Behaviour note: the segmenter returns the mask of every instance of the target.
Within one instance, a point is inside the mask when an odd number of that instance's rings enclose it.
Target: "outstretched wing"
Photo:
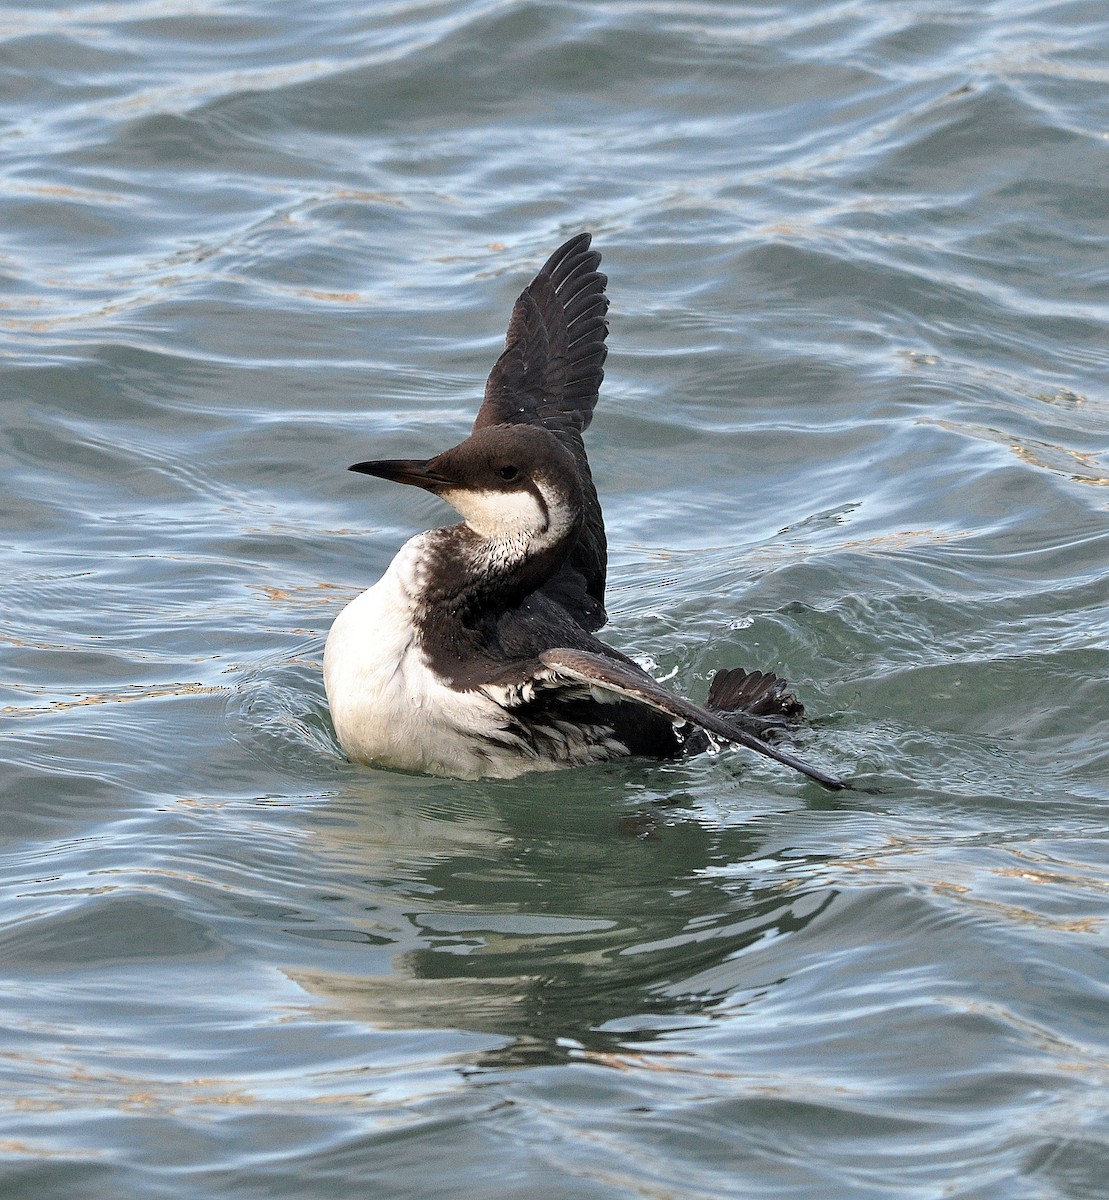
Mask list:
[[[540,425],[557,435],[576,434],[578,441],[590,422],[604,372],[607,299],[605,295],[606,277],[598,271],[601,255],[590,249],[591,235],[582,232],[555,251],[517,300],[509,324],[505,349],[490,374],[483,403],[474,425],[475,430],[494,424],[521,423]]]
[[[603,606],[607,563],[607,548],[602,515],[581,437],[591,420],[603,375],[607,330],[606,277],[598,271],[601,254],[590,249],[591,235],[582,232],[555,251],[515,303],[509,325],[505,349],[490,374],[473,430],[497,424],[531,424],[543,427],[558,437],[577,462],[585,504],[582,531],[564,566],[542,589],[565,607],[586,630],[600,629],[607,619]]]
[[[746,732],[721,716],[665,689],[636,667],[608,657],[580,650],[558,648],[541,652],[539,659],[552,674],[546,686],[557,686],[559,682],[572,682],[644,705],[677,721],[687,722],[703,729],[714,737],[744,746],[798,771],[831,790],[852,789],[852,785],[806,763],[790,753]]]

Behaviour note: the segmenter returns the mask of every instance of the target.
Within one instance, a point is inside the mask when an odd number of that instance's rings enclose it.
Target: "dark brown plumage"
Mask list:
[[[765,740],[800,721],[803,706],[776,675],[737,668],[716,673],[704,707],[666,690],[629,658],[594,636],[607,620],[604,608],[607,550],[603,520],[582,437],[597,403],[606,354],[606,281],[587,232],[570,239],[551,256],[514,303],[504,350],[491,371],[470,438],[429,460],[372,460],[350,469],[431,490],[456,508],[465,522],[418,535],[400,552],[381,582],[345,609],[329,636],[325,673],[339,737],[356,757],[445,774],[510,776],[541,767],[582,764],[630,754],[669,758],[706,748],[710,738],[745,745],[835,790],[848,785]]]

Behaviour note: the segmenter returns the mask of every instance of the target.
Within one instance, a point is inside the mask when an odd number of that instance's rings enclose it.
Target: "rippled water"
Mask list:
[[[1109,1195],[1109,900],[1107,638],[1109,15],[1092,1],[702,3],[697,1],[135,2],[6,6],[0,16],[4,148],[0,195],[3,807],[0,912],[0,1172],[5,1197],[718,1197],[1103,1197]],[[465,434],[516,292],[561,238],[591,228],[610,276],[612,354],[590,448],[613,544],[608,638],[696,697],[717,664],[776,665],[797,684],[813,719],[804,754],[880,785],[881,795],[832,795],[738,751],[665,767],[633,762],[508,783],[464,783],[376,772],[343,761],[327,720],[318,661],[329,620],[410,534],[446,517],[436,500],[346,474],[355,458],[432,454]]]

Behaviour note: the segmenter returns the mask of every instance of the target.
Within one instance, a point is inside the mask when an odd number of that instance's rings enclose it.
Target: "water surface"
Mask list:
[[[2,796],[0,1176],[5,1197],[536,1197],[571,1200],[659,1197],[1101,1197],[1109,1195],[1109,899],[1107,637],[1109,20],[1098,3],[585,2],[135,2],[7,7],[0,16],[4,154],[0,185]],[[435,499],[346,474],[352,460],[431,454],[465,435],[516,294],[559,241],[585,227],[603,252],[613,304],[607,381],[588,443],[612,542],[608,639],[696,698],[718,665],[774,667],[794,681],[813,718],[801,751],[825,767],[879,784],[881,795],[832,794],[738,750],[662,767],[637,761],[514,782],[463,783],[372,771],[343,761],[327,719],[318,662],[329,621],[412,533],[447,518]]]

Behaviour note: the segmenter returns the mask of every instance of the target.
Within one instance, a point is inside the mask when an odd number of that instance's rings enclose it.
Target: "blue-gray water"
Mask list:
[[[126,0],[3,7],[0,208],[2,864],[0,902],[0,1189],[6,1198],[482,1197],[563,1200],[1109,1196],[1108,514],[1109,14],[1099,1],[414,0]],[[802,753],[881,786],[881,795],[833,795],[739,751],[660,768],[639,761],[510,783],[457,783],[351,767],[333,743],[318,666],[328,621],[412,533],[447,517],[434,498],[345,473],[357,458],[432,454],[465,434],[518,290],[559,240],[586,227],[604,254],[613,304],[607,381],[589,443],[612,542],[609,639],[697,698],[718,664],[776,667],[795,682],[813,718]]]

